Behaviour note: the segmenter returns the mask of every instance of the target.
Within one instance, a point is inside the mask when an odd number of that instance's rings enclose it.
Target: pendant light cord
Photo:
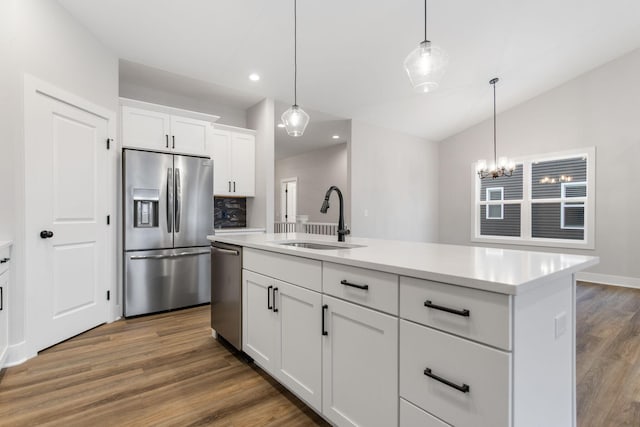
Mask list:
[[[497,158],[496,137],[496,90],[495,85],[496,81],[492,83],[493,89],[493,105],[493,114],[494,140],[494,162],[497,168]]]
[[[294,0],[294,105],[297,105],[297,0]]]
[[[424,41],[427,41],[427,0],[425,0],[424,3]]]

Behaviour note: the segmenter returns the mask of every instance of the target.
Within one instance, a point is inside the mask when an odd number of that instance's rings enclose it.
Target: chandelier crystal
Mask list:
[[[424,39],[406,58],[403,65],[411,83],[415,90],[420,93],[425,93],[435,91],[439,86],[439,82],[445,73],[448,62],[448,56],[444,50],[437,46],[427,39],[427,4],[425,0],[424,5]]]
[[[289,136],[297,137],[302,136],[310,119],[309,115],[301,108],[297,104],[297,0],[294,0],[294,104],[281,115],[281,120]]]
[[[493,137],[494,159],[493,163],[489,166],[484,159],[477,162],[477,173],[480,179],[484,179],[490,177],[494,179],[505,176],[506,177],[512,176],[516,166],[514,162],[509,160],[507,157],[497,157],[496,139],[496,99],[495,84],[500,80],[497,78],[492,78],[489,83],[493,86]]]

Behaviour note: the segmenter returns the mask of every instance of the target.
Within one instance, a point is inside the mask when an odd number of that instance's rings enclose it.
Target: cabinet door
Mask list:
[[[177,116],[171,116],[171,146],[174,151],[178,153],[202,156],[210,156],[209,141],[211,134],[210,132],[211,124],[205,121]]]
[[[255,135],[232,132],[231,155],[232,189],[234,195],[239,196],[246,196],[251,197],[255,196]]]
[[[7,355],[8,345],[8,309],[7,305],[8,299],[8,286],[9,272],[6,271],[0,275],[0,296],[1,300],[0,321],[0,370],[3,366]]]
[[[323,296],[323,303],[327,306],[324,315],[326,334],[323,338],[323,414],[332,422],[339,426],[362,426],[381,427],[398,426],[398,319],[394,317],[330,297]]]
[[[280,281],[276,281],[276,307],[279,318],[279,332],[277,338],[277,347],[281,352],[278,361],[276,377],[279,381],[293,391],[317,411],[321,411],[322,396],[321,353],[322,349],[321,310],[322,298],[320,293],[312,291]]]
[[[219,196],[227,196],[232,194],[232,182],[230,166],[231,146],[231,132],[215,129],[212,131],[212,158],[214,162],[214,195]]]
[[[275,376],[277,349],[276,345],[277,321],[277,313],[273,311],[273,297],[272,290],[275,284],[275,280],[243,269],[243,290],[243,331],[242,346],[244,352],[253,358],[255,362],[268,372]]]
[[[124,106],[122,108],[122,142],[124,147],[129,147],[165,151],[171,151],[170,119],[169,115],[162,113]]]

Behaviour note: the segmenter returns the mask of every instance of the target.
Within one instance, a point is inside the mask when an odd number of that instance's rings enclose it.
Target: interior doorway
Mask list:
[[[288,178],[281,180],[281,221],[294,223],[296,222],[297,208],[297,177],[292,178]]]

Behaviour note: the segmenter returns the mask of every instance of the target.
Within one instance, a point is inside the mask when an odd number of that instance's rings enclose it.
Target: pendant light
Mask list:
[[[439,87],[439,82],[446,70],[448,62],[448,55],[439,47],[431,43],[427,38],[427,1],[424,1],[424,39],[406,58],[404,62],[404,68],[407,73],[411,83],[416,91],[422,93],[431,92],[435,90]]]
[[[302,136],[307,125],[310,119],[309,115],[297,105],[297,0],[294,0],[294,104],[281,115],[281,120],[289,136],[297,137]]]
[[[500,80],[497,78],[492,78],[489,83],[493,86],[493,138],[494,158],[493,163],[488,167],[486,161],[482,160],[478,161],[477,166],[477,172],[480,179],[482,179],[490,177],[494,179],[503,176],[508,177],[512,176],[515,169],[515,163],[510,161],[505,157],[497,158],[496,137],[496,95],[495,84]]]

